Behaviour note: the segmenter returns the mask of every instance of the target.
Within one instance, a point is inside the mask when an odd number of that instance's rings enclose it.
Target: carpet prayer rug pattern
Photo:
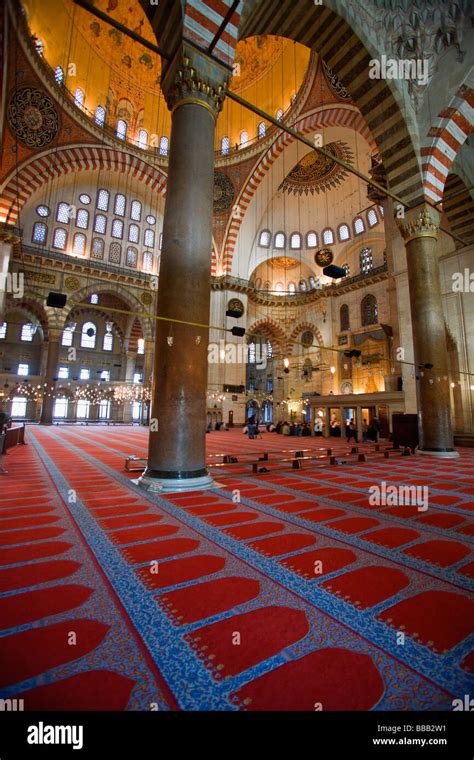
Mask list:
[[[474,452],[464,448],[458,460],[429,462],[426,458],[391,456],[388,460],[365,444],[368,461],[359,463],[344,442],[305,437],[305,442],[265,432],[262,440],[248,441],[239,429],[206,436],[208,455],[233,454],[239,464],[215,469],[216,488],[184,494],[151,495],[139,489],[123,466],[126,455],[147,456],[147,430],[139,427],[31,427],[27,428],[27,446],[18,447],[4,459],[8,472],[0,482],[0,695],[25,699],[25,710],[316,710],[452,710],[452,700],[474,690],[473,466]],[[369,487],[380,484],[429,486],[428,510],[409,504],[373,505]],[[307,463],[298,471],[272,462],[272,451],[309,449],[322,454],[331,445],[342,463],[336,466]],[[253,474],[247,462],[267,452],[266,472]]]

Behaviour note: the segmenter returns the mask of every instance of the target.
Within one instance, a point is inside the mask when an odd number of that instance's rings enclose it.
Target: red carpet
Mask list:
[[[474,605],[470,591],[474,577],[473,534],[474,452],[462,449],[459,460],[436,466],[420,457],[386,459],[366,443],[367,463],[358,463],[343,441],[330,441],[337,455],[348,464],[332,466],[319,460],[296,471],[271,462],[281,447],[317,451],[323,442],[310,438],[302,442],[271,435],[250,443],[239,430],[205,436],[209,454],[232,453],[240,464],[214,471],[219,489],[151,498],[127,483],[137,474],[123,472],[125,455],[146,456],[146,430],[137,427],[28,427],[28,445],[11,451],[0,497],[0,619],[1,623],[0,680],[3,687],[15,685],[15,695],[28,699],[28,709],[147,709],[155,700],[162,709],[202,709],[207,703],[199,676],[204,669],[220,695],[213,700],[223,709],[274,709],[449,710],[454,695],[468,693],[466,679],[474,670],[474,651],[467,638],[473,627]],[[391,484],[428,486],[429,509],[422,513],[413,505],[387,506],[369,504],[369,487],[384,480]],[[246,463],[252,451],[260,456],[268,450],[267,473],[254,474]],[[406,657],[394,634],[402,630],[420,652]],[[57,489],[60,474],[79,501],[70,505]],[[167,626],[166,647],[161,644],[161,626]]]

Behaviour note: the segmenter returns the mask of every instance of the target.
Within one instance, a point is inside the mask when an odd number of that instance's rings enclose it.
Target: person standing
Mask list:
[[[256,429],[255,421],[253,417],[251,417],[248,422],[248,436],[249,440],[251,440],[255,439],[255,435]]]
[[[9,415],[5,411],[0,410],[0,474],[8,474],[8,471],[3,467],[2,462],[4,454],[4,447],[6,431],[8,423],[10,419]]]

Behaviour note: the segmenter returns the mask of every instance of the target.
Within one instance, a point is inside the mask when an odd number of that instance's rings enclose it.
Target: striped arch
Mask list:
[[[313,324],[309,322],[300,322],[298,326],[294,328],[291,334],[287,344],[287,353],[292,354],[295,342],[298,337],[302,332],[306,330],[310,330],[316,337],[318,341],[320,347],[324,346],[324,341],[321,333],[319,329]]]
[[[239,209],[239,217],[232,217],[229,223],[223,257],[223,274],[230,274],[232,267],[232,261],[239,230],[248,207],[260,183],[272,165],[286,147],[296,139],[286,132],[281,132],[266,152],[259,158],[257,163],[242,190],[236,203]],[[318,111],[300,119],[293,127],[297,131],[303,135],[311,132],[318,128],[334,126],[346,127],[359,132],[367,141],[373,150],[377,149],[364,119],[354,106],[341,106]]]
[[[411,108],[406,106],[407,92],[407,83],[372,79],[369,75],[371,59],[380,58],[382,41],[374,39],[373,28],[366,22],[364,14],[357,13],[358,3],[349,3],[342,0],[325,0],[322,4],[301,0],[261,0],[246,17],[242,26],[240,38],[258,35],[277,35],[289,38],[317,52],[338,78],[349,94],[362,115],[377,145],[391,191],[402,198],[408,206],[423,198],[423,188],[415,116]]]
[[[464,84],[453,98],[449,106],[440,113],[435,124],[428,133],[427,145],[421,148],[424,192],[426,199],[431,202],[437,202],[442,200],[445,184],[450,170],[457,153],[469,135],[474,129],[474,90]]]
[[[119,172],[138,179],[152,189],[163,195],[165,194],[166,176],[162,170],[129,153],[98,145],[75,145],[52,152],[46,151],[27,160],[20,168],[9,175],[4,182],[0,191],[0,221],[15,225],[18,221],[19,213],[31,196],[51,179],[67,174],[90,170]]]
[[[44,306],[44,295],[37,293],[26,291],[22,299],[16,299],[8,293],[4,311],[5,320],[8,314],[17,311],[24,315],[28,319],[32,321],[36,319],[43,333],[43,340],[47,342],[49,335],[49,327],[54,325],[54,309]]]
[[[208,48],[231,8],[234,0],[189,0],[185,3],[178,0],[160,0],[160,2],[142,4],[161,47],[169,51],[175,51],[182,40],[187,39],[194,43],[204,50]],[[237,42],[243,0],[241,0],[231,15],[223,32],[213,50],[213,54],[226,64],[232,63],[234,49]]]
[[[114,282],[113,286],[105,281],[102,283],[92,283],[81,289],[76,291],[68,299],[68,308],[67,317],[75,309],[85,308],[85,302],[93,293],[100,294],[112,293],[116,296],[121,299],[130,311],[142,313],[146,309],[143,305],[133,293],[118,283]],[[151,313],[149,318],[140,315],[138,318],[141,324],[143,336],[146,340],[152,340],[153,335]],[[94,309],[94,311],[100,311],[100,304],[98,309]],[[110,315],[112,312],[106,312]]]
[[[262,334],[266,336],[274,338],[283,347],[287,341],[287,337],[284,331],[276,321],[271,319],[261,319],[253,324],[250,328],[247,329],[247,334],[250,338],[256,334]]]

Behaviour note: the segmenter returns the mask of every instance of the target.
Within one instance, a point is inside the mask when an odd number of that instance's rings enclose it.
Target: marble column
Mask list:
[[[126,351],[126,361],[125,380],[128,382],[133,382],[135,370],[136,355],[136,351]]]
[[[154,377],[149,439],[148,466],[138,482],[145,489],[159,492],[192,490],[212,487],[214,483],[205,465],[206,397],[208,366],[208,328],[184,323],[191,322],[208,325],[210,309],[210,282],[214,180],[215,123],[224,98],[228,72],[195,50],[181,48],[163,73],[162,88],[171,111],[171,138],[157,308],[158,315],[178,322],[158,320],[156,326]]]
[[[60,346],[60,339],[62,331],[51,327],[49,331],[47,352],[46,369],[44,381],[47,385],[43,399],[40,424],[50,425],[53,421],[53,409],[55,400],[52,394],[55,386],[54,378],[57,376]]]
[[[0,323],[2,323],[5,311],[6,301],[6,295],[9,289],[8,276],[9,265],[12,253],[13,245],[0,239]]]
[[[426,203],[405,212],[405,218],[399,222],[402,236],[406,244],[409,288],[414,347],[415,372],[418,378],[417,391],[419,426],[419,447],[416,453],[446,458],[459,456],[454,447],[451,418],[446,329],[441,294],[437,244],[440,214]],[[423,365],[434,365],[430,369]]]

